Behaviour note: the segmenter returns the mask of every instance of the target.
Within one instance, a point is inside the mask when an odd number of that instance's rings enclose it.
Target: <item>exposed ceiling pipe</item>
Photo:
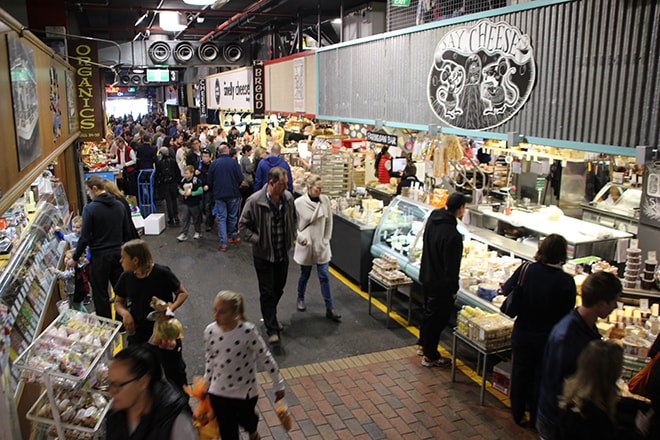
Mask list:
[[[221,31],[230,25],[237,21],[242,17],[250,13],[256,9],[268,4],[273,0],[259,0],[246,7],[242,12],[237,13],[227,20],[219,25],[215,29],[204,36],[198,41],[203,42],[213,37],[217,33]]]
[[[152,12],[169,11],[187,13],[196,13],[201,12],[204,8],[208,8],[208,6],[203,7],[203,9],[195,9],[187,8],[183,9],[179,8],[170,8],[137,6],[133,7],[116,7],[88,6],[83,9],[98,11],[124,11],[129,12],[133,11],[138,13],[147,11]],[[212,16],[225,16],[240,13],[246,11],[232,10],[220,10],[206,9],[203,15]],[[256,12],[251,12],[251,15],[270,17],[292,17],[295,15],[288,13]]]

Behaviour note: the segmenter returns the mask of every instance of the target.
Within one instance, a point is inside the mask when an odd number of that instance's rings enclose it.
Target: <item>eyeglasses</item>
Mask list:
[[[138,376],[131,379],[122,383],[118,383],[110,382],[107,383],[107,390],[111,392],[117,392],[121,391],[121,389],[127,385],[140,379],[143,376]]]

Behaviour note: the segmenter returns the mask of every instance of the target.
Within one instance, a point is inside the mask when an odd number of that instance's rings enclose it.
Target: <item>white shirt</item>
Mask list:
[[[209,323],[204,332],[206,366],[205,364],[205,380],[209,384],[208,393],[218,396],[240,399],[252,398],[258,395],[257,370],[256,360],[258,359],[263,367],[271,376],[274,391],[284,390],[284,383],[279,373],[279,369],[275,360],[254,325],[249,322],[239,321],[237,326],[229,332],[222,331],[216,322]]]

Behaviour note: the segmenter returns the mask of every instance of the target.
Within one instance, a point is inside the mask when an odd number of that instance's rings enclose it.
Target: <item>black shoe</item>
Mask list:
[[[175,226],[175,221],[173,220],[168,220],[167,224],[169,224],[167,225],[171,227]]]
[[[180,222],[179,218],[175,218],[175,219],[174,221],[177,226],[178,224],[179,226]]]
[[[326,309],[326,318],[327,318],[336,322],[340,322],[341,320],[341,315],[335,313],[333,309]]]

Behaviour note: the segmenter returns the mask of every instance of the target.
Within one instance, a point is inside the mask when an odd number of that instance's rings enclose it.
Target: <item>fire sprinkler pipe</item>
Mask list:
[[[250,13],[260,7],[265,6],[272,0],[260,0],[253,3],[244,9],[244,11],[237,13],[224,22],[219,25],[215,29],[204,36],[198,41],[203,42],[213,37],[217,33],[221,31],[244,16]]]

